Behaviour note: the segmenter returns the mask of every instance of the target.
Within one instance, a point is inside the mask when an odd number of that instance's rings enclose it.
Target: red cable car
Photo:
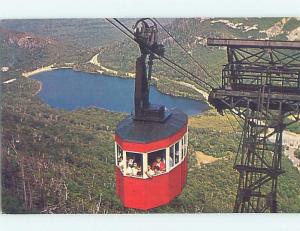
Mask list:
[[[188,118],[186,114],[178,110],[168,110],[164,106],[150,104],[149,99],[149,81],[151,77],[152,64],[154,59],[164,54],[164,49],[162,45],[157,43],[157,26],[151,19],[142,19],[135,24],[134,31],[135,40],[138,43],[142,54],[136,61],[135,98],[135,109],[134,114],[129,116],[118,124],[115,134],[115,146],[116,164],[115,168],[116,180],[116,192],[125,207],[146,210],[166,204],[180,194],[186,182],[187,170]],[[149,20],[152,25],[147,24]]]

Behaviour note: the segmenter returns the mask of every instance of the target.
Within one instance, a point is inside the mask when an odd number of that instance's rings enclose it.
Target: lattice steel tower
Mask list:
[[[282,141],[283,130],[289,125],[299,120],[300,106],[300,42],[282,41],[244,40],[218,39],[208,39],[208,45],[213,46],[226,46],[228,62],[224,67],[222,71],[222,84],[221,88],[212,90],[209,97],[209,101],[221,114],[225,110],[229,110],[243,119],[244,123],[242,135],[238,153],[235,160],[234,167],[239,173],[239,180],[237,194],[233,212],[277,212],[277,188],[278,176],[284,173],[281,165],[281,161],[283,152]],[[272,136],[276,136],[275,143],[271,143],[268,139]]]

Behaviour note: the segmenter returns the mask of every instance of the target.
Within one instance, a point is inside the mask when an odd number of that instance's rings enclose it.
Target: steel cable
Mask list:
[[[188,52],[178,41],[174,36],[172,36],[170,32],[155,18],[152,19],[169,35],[182,50],[188,55],[207,76],[211,78],[214,83],[219,87],[220,87],[220,85],[217,81],[203,66]]]
[[[213,86],[203,80],[189,71],[179,65],[173,61],[166,57],[160,56],[154,52],[153,53],[157,55],[162,59],[164,59],[170,63],[196,79],[203,84],[209,86],[212,90],[213,88]],[[117,28],[128,37],[132,40],[137,43],[137,42],[134,38],[127,34],[127,33],[114,23],[109,20],[110,19],[105,19],[109,22],[114,26]],[[119,24],[131,34],[134,36],[134,33],[127,28],[124,24],[117,19],[114,18],[115,21]],[[178,72],[179,71],[173,67],[169,64],[168,66],[172,68],[176,71]],[[191,78],[186,75],[185,75],[181,72],[178,73],[180,73],[186,77],[187,77],[192,80]],[[200,85],[200,86],[208,91],[210,90],[204,87]],[[164,62],[165,64],[167,63],[165,62]]]

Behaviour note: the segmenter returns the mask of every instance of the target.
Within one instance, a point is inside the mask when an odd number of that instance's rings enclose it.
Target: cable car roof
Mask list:
[[[172,114],[164,123],[143,121],[136,121],[130,116],[118,124],[116,131],[116,135],[118,136],[123,140],[135,143],[148,143],[163,139],[171,136],[178,132],[182,128],[187,125],[188,118],[187,115],[179,110],[176,109],[172,111]]]

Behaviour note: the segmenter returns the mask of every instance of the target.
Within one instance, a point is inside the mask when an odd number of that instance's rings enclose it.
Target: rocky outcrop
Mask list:
[[[32,49],[43,48],[50,44],[54,44],[58,43],[54,40],[49,38],[38,37],[32,33],[26,32],[17,32],[1,28],[0,29],[0,34],[4,35],[4,40],[9,44],[18,46],[19,48],[28,49]]]
[[[300,40],[300,27],[297,28],[291,31],[287,37],[289,38],[287,39],[291,41]]]
[[[283,29],[284,25],[291,19],[289,18],[283,18],[271,27],[265,31],[265,32],[269,38],[271,38],[283,33],[284,32]]]

